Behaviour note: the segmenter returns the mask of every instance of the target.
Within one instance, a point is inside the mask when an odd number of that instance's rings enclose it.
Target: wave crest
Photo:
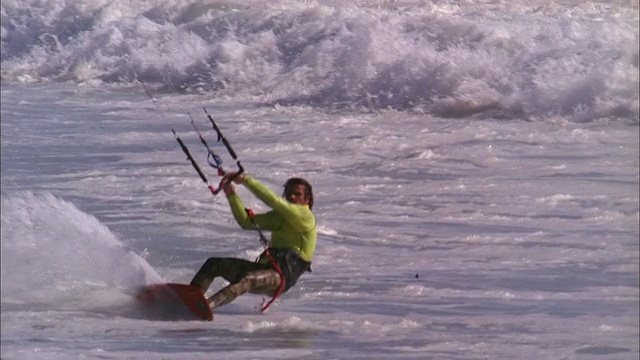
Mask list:
[[[588,4],[578,7],[549,6],[544,2],[471,4],[463,9],[447,1],[430,3],[363,1],[347,4],[320,4],[284,0],[249,4],[199,0],[151,2],[107,1],[55,1],[33,0],[2,2],[2,80],[23,82],[46,81],[74,82],[92,86],[108,84],[130,86],[140,80],[160,91],[203,94],[223,98],[248,100],[265,105],[308,105],[322,108],[359,111],[389,109],[414,111],[452,118],[479,115],[492,117],[537,119],[561,116],[577,122],[612,117],[638,122],[638,47],[637,16],[627,5],[616,7]]]

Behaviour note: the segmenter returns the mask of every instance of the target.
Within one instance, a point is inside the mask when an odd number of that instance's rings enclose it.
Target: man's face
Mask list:
[[[301,184],[289,186],[286,190],[285,197],[289,202],[300,205],[309,205],[309,197],[306,193],[306,186]]]

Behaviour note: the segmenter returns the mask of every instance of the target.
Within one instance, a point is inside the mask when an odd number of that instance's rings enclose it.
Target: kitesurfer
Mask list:
[[[255,262],[239,258],[223,257],[212,257],[207,259],[190,283],[206,292],[216,277],[221,277],[231,283],[208,298],[210,308],[215,308],[229,303],[244,293],[264,294],[274,298],[290,289],[305,271],[311,271],[310,266],[316,246],[317,226],[315,217],[311,210],[314,202],[312,187],[304,178],[289,178],[284,185],[283,196],[280,196],[251,176],[242,173],[230,172],[225,175],[221,183],[236,222],[244,229],[264,231],[271,231],[271,241],[267,248]],[[254,215],[245,208],[235,189],[234,182],[243,185],[259,199],[272,209],[268,212]]]

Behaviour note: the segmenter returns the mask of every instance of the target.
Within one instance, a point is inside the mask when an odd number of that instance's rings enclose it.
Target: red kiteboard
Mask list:
[[[160,283],[143,286],[135,297],[145,308],[159,315],[173,319],[182,319],[195,318],[209,321],[213,321],[213,313],[202,290],[195,286],[177,283]]]

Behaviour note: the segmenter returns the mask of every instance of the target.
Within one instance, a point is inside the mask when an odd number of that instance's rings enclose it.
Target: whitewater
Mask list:
[[[3,0],[1,6],[1,359],[637,359],[640,354],[639,218],[639,106],[638,3],[633,1],[453,0],[263,1]],[[215,118],[247,172],[279,193],[289,176],[305,177],[313,184],[319,241],[311,269],[263,315],[258,310],[263,297],[248,294],[216,310],[214,322],[170,321],[149,315],[134,299],[141,285],[165,281],[187,283],[208,256],[229,256],[253,259],[262,251],[256,232],[239,229],[222,194],[213,197],[182,152],[171,130],[182,138],[215,186],[219,180],[190,122],[192,117],[228,170],[237,167],[207,121],[203,107]],[[256,213],[268,209],[241,186],[239,194]],[[216,279],[208,294],[226,284]]]

